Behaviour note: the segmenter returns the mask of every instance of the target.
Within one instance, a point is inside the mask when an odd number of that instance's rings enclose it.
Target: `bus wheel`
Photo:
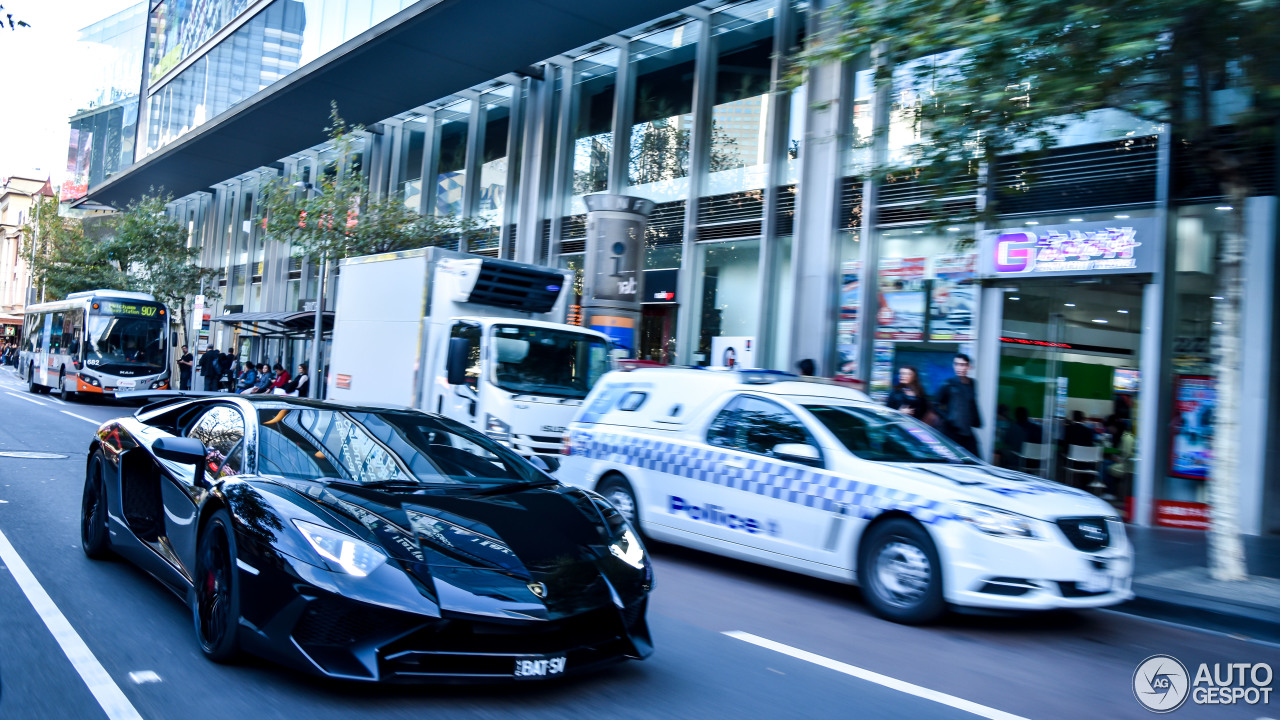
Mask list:
[[[65,402],[70,402],[76,397],[77,393],[73,391],[68,391],[66,387],[65,371],[60,372],[59,383],[59,398]]]
[[[34,364],[29,364],[27,373],[28,387],[28,391],[32,394],[39,394],[39,386],[36,384],[34,376]]]

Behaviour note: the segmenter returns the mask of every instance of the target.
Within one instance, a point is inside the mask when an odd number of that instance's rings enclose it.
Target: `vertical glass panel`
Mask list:
[[[697,306],[699,310],[699,330],[696,365],[725,365],[726,352],[731,346],[735,362],[755,366],[763,362],[762,358],[752,360],[747,355],[748,349],[739,339],[751,340],[754,347],[758,316],[760,240],[700,244],[697,248],[698,276],[695,287]],[[714,338],[734,338],[719,341]]]
[[[787,113],[787,136],[784,159],[785,165],[783,175],[783,184],[795,184],[799,182],[800,159],[805,129],[805,109],[807,105],[807,86],[801,86],[789,95],[789,105]]]
[[[773,245],[773,261],[772,270],[774,277],[772,293],[775,299],[772,319],[765,331],[769,355],[768,362],[757,362],[761,366],[766,366],[776,370],[793,371],[797,370],[794,366],[788,367],[791,351],[789,342],[794,300],[794,287],[791,273],[793,236],[779,236]]]
[[[407,208],[417,211],[420,205],[422,184],[422,169],[426,131],[426,123],[420,119],[405,122],[402,130],[403,134],[401,147],[398,193]]]
[[[436,215],[462,215],[466,181],[466,153],[471,104],[467,99],[437,110],[436,116],[436,134],[438,151],[436,165],[437,170],[434,205]]]
[[[918,117],[918,108],[932,99],[940,82],[944,82],[961,58],[962,50],[954,50],[920,58],[900,65],[894,68],[888,137],[888,159],[890,164],[904,166],[913,165],[917,145],[923,138]]]
[[[871,147],[873,132],[874,71],[869,69],[856,72],[853,79],[853,101],[851,117],[851,151],[847,154],[845,175],[864,176],[870,171]]]
[[[508,85],[486,93],[482,97],[484,137],[480,170],[480,190],[478,214],[487,224],[496,224],[500,222],[507,195],[508,149],[512,102],[512,87]]]
[[[710,148],[708,196],[765,187],[768,152],[765,136],[770,95],[773,42],[773,21],[775,2],[764,0],[734,7],[715,14],[713,24],[717,53]]]
[[[569,214],[578,214],[587,211],[580,196],[607,190],[608,172],[613,143],[613,124],[616,84],[616,71],[620,56],[620,50],[610,49],[577,61],[574,66],[574,91],[576,95],[576,115],[574,119],[572,136],[574,145]]]
[[[688,194],[689,152],[693,124],[692,107],[692,91],[699,23],[690,22],[637,39],[631,45],[631,58],[636,74],[634,107],[629,149],[628,172],[629,194],[662,202],[686,198]]]

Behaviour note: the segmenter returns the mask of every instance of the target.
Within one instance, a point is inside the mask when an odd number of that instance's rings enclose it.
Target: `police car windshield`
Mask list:
[[[866,406],[805,405],[806,409],[826,427],[855,456],[867,460],[885,462],[947,463],[971,462],[971,458],[963,451],[921,423],[896,411]]]
[[[512,393],[584,398],[598,379],[609,370],[608,349],[605,342],[595,336],[576,332],[515,325],[497,325],[493,328],[491,357],[495,358],[493,380],[497,386]]]

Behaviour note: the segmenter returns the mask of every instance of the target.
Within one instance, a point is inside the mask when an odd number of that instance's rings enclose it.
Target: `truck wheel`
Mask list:
[[[641,526],[638,505],[634,491],[628,481],[620,475],[612,474],[605,477],[597,486],[597,492],[608,500],[639,533],[644,534]]]
[[[883,618],[905,624],[924,624],[938,619],[945,609],[942,588],[941,566],[935,545],[924,528],[912,520],[904,518],[893,518],[873,526],[864,536],[859,546],[858,578],[866,600],[875,614]]]

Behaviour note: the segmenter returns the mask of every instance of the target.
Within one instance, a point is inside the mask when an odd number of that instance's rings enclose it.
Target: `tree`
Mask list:
[[[476,219],[447,215],[421,214],[406,206],[399,196],[375,197],[361,173],[334,167],[317,170],[318,182],[309,192],[292,178],[277,178],[265,184],[260,191],[260,219],[268,236],[282,242],[291,242],[294,254],[333,259],[428,246],[450,244],[461,238],[470,241],[480,239],[486,231]],[[353,154],[355,136],[364,128],[346,125],[334,104],[331,110],[329,133],[337,158],[350,158]]]
[[[24,228],[24,242],[21,251],[23,258],[34,258],[32,266],[34,285],[43,291],[44,299],[60,299],[72,292],[97,288],[122,288],[128,285],[125,275],[108,263],[98,244],[85,235],[81,220],[59,216],[57,198],[37,197],[33,215],[36,222]]]
[[[1096,110],[1118,109],[1145,120],[1170,124],[1178,149],[1215,182],[1231,205],[1234,229],[1220,248],[1218,280],[1222,300],[1214,305],[1214,349],[1218,394],[1211,476],[1210,575],[1219,580],[1244,578],[1243,548],[1239,538],[1236,466],[1237,404],[1240,391],[1239,354],[1246,198],[1257,191],[1252,180],[1263,157],[1270,158],[1280,117],[1280,70],[1275,39],[1280,31],[1280,4],[1263,0],[998,0],[959,3],[952,0],[841,0],[795,63],[794,82],[815,64],[863,58],[873,62],[877,87],[888,88],[898,67],[930,55],[946,61],[915,63],[910,71],[921,90],[916,103],[893,108],[914,120],[919,136],[913,163],[921,178],[940,185],[960,177],[974,177],[980,167],[995,168],[995,159],[1044,150],[1053,145],[1057,129]],[[998,213],[999,197],[989,194],[985,215]]]
[[[5,19],[0,22],[0,27],[7,26],[12,31],[19,27],[31,27],[28,23],[22,20],[15,20],[12,13],[3,13]],[[4,6],[0,3],[0,12],[4,12]]]
[[[174,312],[186,342],[188,307],[195,295],[203,293],[208,297],[218,297],[210,287],[218,271],[200,266],[198,249],[189,245],[187,231],[181,223],[167,214],[166,207],[173,197],[153,189],[151,193],[131,202],[122,213],[111,218],[110,232],[99,245],[100,253],[126,277],[131,288],[152,294]]]

